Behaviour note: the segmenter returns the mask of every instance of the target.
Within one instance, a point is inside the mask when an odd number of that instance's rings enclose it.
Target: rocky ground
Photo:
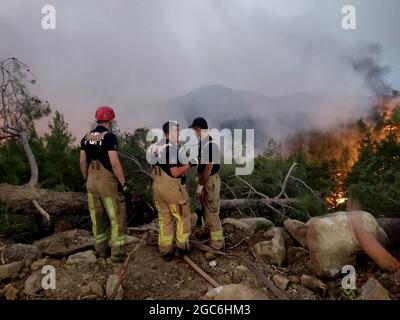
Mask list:
[[[357,264],[356,290],[342,290],[340,276],[328,281],[315,277],[315,269],[310,260],[310,252],[301,246],[299,241],[283,228],[276,228],[267,220],[262,218],[228,219],[224,224],[227,255],[209,259],[210,254],[195,248],[189,255],[196,264],[223,287],[217,291],[181,258],[176,258],[166,263],[157,252],[157,231],[153,230],[155,223],[141,230],[130,231],[129,243],[126,247],[127,254],[137,248],[127,266],[119,288],[113,298],[124,299],[278,299],[277,295],[267,287],[255,273],[246,266],[242,259],[244,257],[266,276],[281,293],[291,299],[400,299],[400,274],[383,271],[366,256],[358,255]],[[123,264],[113,264],[110,260],[96,259],[92,250],[93,242],[89,232],[82,230],[68,230],[54,235],[36,242],[32,245],[10,244],[0,244],[0,299],[108,299],[117,284]],[[54,266],[56,273],[56,289],[43,290],[41,283],[43,276],[41,272],[44,265]],[[145,233],[146,241],[138,243]]]

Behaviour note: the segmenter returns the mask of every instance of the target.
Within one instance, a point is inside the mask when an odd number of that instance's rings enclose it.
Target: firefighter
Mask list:
[[[220,192],[221,182],[218,174],[220,166],[220,153],[218,145],[214,142],[209,134],[207,121],[203,118],[199,117],[194,119],[192,124],[190,127],[195,131],[196,135],[199,139],[198,166],[198,174],[197,178],[198,184],[196,195],[198,201],[204,210],[205,227],[210,233],[210,246],[219,250],[224,248],[224,242],[223,231],[219,215],[220,199]]]
[[[113,109],[107,106],[99,107],[94,115],[97,122],[97,127],[90,132],[81,140],[80,163],[80,169],[86,184],[88,201],[96,252],[99,257],[107,257],[109,250],[109,244],[107,232],[107,215],[110,222],[111,228],[111,261],[117,263],[124,261],[126,256],[123,251],[123,246],[126,242],[127,238],[126,231],[126,209],[123,195],[128,192],[124,175],[118,156],[118,145],[116,136],[110,131],[115,115]]]
[[[178,144],[179,126],[177,122],[169,121],[163,125],[163,132],[165,137],[157,144],[155,154],[157,157],[157,162],[153,167],[152,173],[153,177],[153,194],[155,206],[158,212],[159,226],[158,249],[162,256],[166,261],[170,261],[174,255],[174,235],[176,244],[178,256],[182,255],[190,249],[189,240],[191,229],[191,217],[189,198],[185,184],[185,175],[192,165],[179,163],[178,155],[179,149]]]

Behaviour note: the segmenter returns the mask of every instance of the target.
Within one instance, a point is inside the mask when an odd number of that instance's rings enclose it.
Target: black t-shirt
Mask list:
[[[159,160],[157,161],[157,165],[167,174],[172,177],[171,168],[176,167],[181,167],[184,165],[179,161],[179,157],[178,155],[179,149],[177,145],[172,143],[167,140],[163,140],[158,144],[158,148],[160,148]],[[185,175],[183,175],[179,178],[181,178],[181,184],[185,184]]]
[[[118,151],[118,144],[116,136],[112,133],[108,131],[108,129],[100,125],[91,131],[91,134],[97,135],[107,131],[107,132],[104,136],[100,141],[91,141],[86,140],[86,134],[81,141],[81,150],[84,150],[86,153],[88,164],[89,165],[92,160],[99,160],[104,167],[108,170],[112,172],[112,168],[108,154],[108,151]]]
[[[204,172],[206,164],[210,163],[214,163],[213,164],[210,176],[215,174],[218,173],[220,166],[220,151],[218,146],[214,141],[213,143],[212,139],[210,135],[209,137],[199,142],[199,158],[198,173],[201,174]]]

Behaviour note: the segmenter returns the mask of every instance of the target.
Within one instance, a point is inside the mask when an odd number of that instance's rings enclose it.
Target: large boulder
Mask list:
[[[259,291],[254,290],[242,284],[231,284],[223,286],[221,286],[210,290],[200,299],[204,300],[269,300],[267,296],[263,293]]]
[[[17,274],[25,265],[24,261],[15,261],[17,262],[12,262],[4,265],[0,265],[0,283],[4,280],[11,278]]]
[[[47,255],[58,257],[63,257],[89,248],[94,247],[94,241],[91,233],[85,230],[74,229],[52,235],[37,241],[32,244],[37,247],[38,247],[40,251]]]
[[[307,245],[310,252],[311,265],[313,270],[318,277],[335,278],[341,271],[343,265],[355,265],[356,261],[356,256],[361,250],[360,244],[356,237],[350,222],[349,217],[347,212],[337,212],[310,219],[307,223]],[[364,229],[374,237],[378,238],[382,231],[374,217],[369,212],[358,211]]]
[[[254,248],[257,255],[263,257],[267,257],[270,262],[279,266],[286,260],[286,253],[285,238],[283,232],[283,228],[279,228],[275,227],[270,230],[265,234],[268,240],[257,243]]]
[[[307,228],[308,230],[307,224],[297,220],[293,219],[286,219],[284,222],[284,226],[289,234],[300,243],[300,244],[303,248],[307,249]]]
[[[27,260],[34,261],[40,258],[40,252],[38,248],[36,246],[25,244],[15,243],[17,244],[8,244],[5,248],[2,253],[5,263],[8,263],[16,261]]]
[[[256,217],[252,218],[240,218],[242,219],[226,218],[222,220],[222,225],[231,225],[240,230],[241,230],[250,235],[254,234],[256,231],[261,230],[265,230],[269,229],[273,227],[273,223],[269,220],[265,218],[261,217]]]

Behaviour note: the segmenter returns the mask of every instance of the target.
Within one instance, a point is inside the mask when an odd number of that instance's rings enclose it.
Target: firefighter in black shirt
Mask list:
[[[169,262],[172,258],[174,249],[173,240],[175,235],[178,253],[182,254],[189,249],[189,238],[191,230],[191,216],[189,204],[189,198],[185,184],[185,174],[190,168],[190,164],[183,165],[179,162],[178,155],[178,144],[179,127],[177,123],[173,121],[169,121],[163,125],[164,139],[158,143],[153,153],[157,158],[157,163],[154,165],[152,173],[153,177],[153,194],[155,206],[158,212],[159,222],[159,227],[158,248],[164,259]],[[176,229],[175,224],[174,220],[176,220]]]
[[[218,173],[220,166],[220,153],[218,145],[214,142],[208,132],[208,126],[207,121],[203,118],[196,118],[190,127],[194,130],[199,140],[199,145],[198,186],[196,195],[204,210],[204,218],[206,227],[210,232],[210,236],[211,240],[210,245],[216,249],[222,249],[224,246],[224,240],[223,231],[219,215],[220,203],[220,192],[221,182]]]
[[[126,214],[125,203],[121,193],[127,192],[127,188],[125,179],[118,155],[118,145],[116,136],[109,131],[115,116],[114,112],[110,107],[104,106],[97,109],[95,116],[98,126],[89,133],[81,140],[80,163],[80,168],[83,176],[86,182],[89,209],[92,222],[92,227],[96,252],[99,256],[106,257],[108,252],[107,215],[111,224],[111,260],[114,262],[120,262],[124,261],[126,256],[123,252],[122,248],[127,239],[126,232]]]

